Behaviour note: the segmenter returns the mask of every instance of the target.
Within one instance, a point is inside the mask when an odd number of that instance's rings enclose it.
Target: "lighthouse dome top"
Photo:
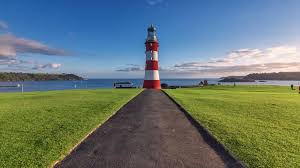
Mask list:
[[[148,28],[148,32],[155,32],[156,30],[156,29],[152,23]]]
[[[148,41],[153,41],[157,42],[156,31],[156,29],[152,23],[148,28],[147,31],[148,29],[148,35],[146,41],[147,41],[150,42]]]

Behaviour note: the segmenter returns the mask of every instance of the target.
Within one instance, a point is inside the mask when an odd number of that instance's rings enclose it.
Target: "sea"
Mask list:
[[[76,81],[33,81],[11,82],[0,82],[0,92],[19,92],[44,91],[57,90],[80,89],[85,89],[108,88],[113,88],[113,84],[116,82],[132,82],[135,87],[142,87],[143,83],[143,79],[86,79],[88,80]],[[171,86],[182,86],[197,85],[202,81],[207,80],[209,84],[229,85],[233,85],[235,83],[225,82],[217,82],[220,80],[216,78],[209,78],[203,79],[161,79],[161,83],[165,83]],[[235,85],[269,85],[290,86],[292,83],[295,87],[300,85],[300,81],[289,81],[267,80],[264,81],[246,82],[236,82]]]

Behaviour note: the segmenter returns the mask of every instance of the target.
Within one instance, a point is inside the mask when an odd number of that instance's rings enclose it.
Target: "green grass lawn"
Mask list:
[[[187,89],[165,90],[171,96],[188,111],[196,119],[201,123],[221,142],[235,155],[246,163],[250,167],[270,167],[274,168],[281,167],[289,168],[294,167],[300,168],[300,96],[295,89],[293,92],[289,87],[267,86],[210,86],[212,87]]]
[[[91,131],[100,124],[104,122],[118,110],[123,105],[140,92],[142,90],[136,89],[99,89],[95,90],[79,90],[59,91],[19,93],[0,93],[0,167],[6,168],[17,167],[47,167],[68,153],[70,149],[79,142]]]

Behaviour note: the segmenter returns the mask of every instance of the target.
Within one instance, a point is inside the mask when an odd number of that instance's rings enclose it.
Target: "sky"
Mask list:
[[[153,23],[157,28],[157,35],[160,43],[159,58],[160,74],[161,78],[186,78],[219,77],[235,75],[245,75],[250,73],[300,71],[300,0],[294,0],[159,0],[53,0],[49,1],[31,0],[22,1],[12,0],[1,0],[0,5],[0,72],[66,73],[73,73],[88,78],[144,78],[145,48],[144,44],[147,33],[147,27]]]

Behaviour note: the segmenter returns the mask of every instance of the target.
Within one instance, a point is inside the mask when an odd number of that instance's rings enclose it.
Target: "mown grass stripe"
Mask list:
[[[211,87],[183,89],[165,90],[171,96],[193,116],[197,120],[203,124],[215,137],[240,159],[244,161],[249,167],[299,167],[300,163],[300,108],[300,96],[295,89],[291,91],[289,87],[269,86],[209,86]]]
[[[38,92],[30,92],[22,94],[18,93],[5,93],[0,95],[0,160],[0,167],[45,167],[50,166],[54,161],[59,159],[68,154],[69,150],[90,132],[94,128],[105,121],[123,105],[140,92],[142,90],[136,89],[124,89],[120,90],[112,89],[96,89],[94,90],[76,90],[60,91]]]

